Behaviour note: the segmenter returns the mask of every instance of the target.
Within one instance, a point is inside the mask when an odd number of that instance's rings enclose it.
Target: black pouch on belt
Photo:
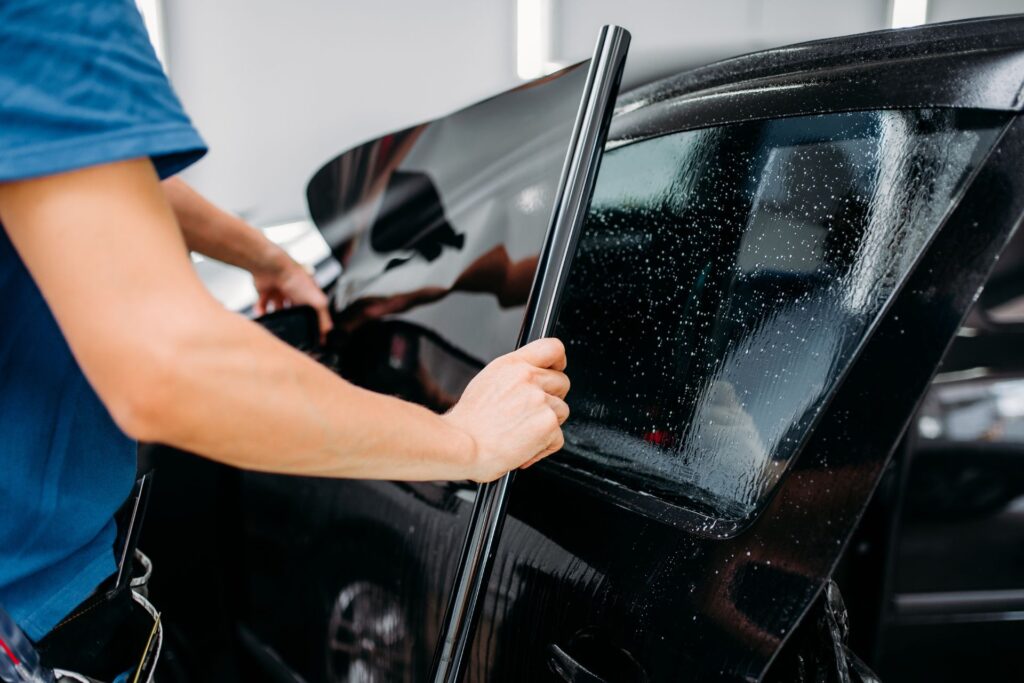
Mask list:
[[[72,671],[98,681],[112,681],[126,672],[131,672],[127,681],[148,681],[159,651],[161,634],[158,614],[133,586],[125,585],[108,590],[99,590],[76,609],[36,645],[43,666],[57,670]]]
[[[147,472],[139,478],[131,495],[118,515],[120,543],[118,571],[35,645],[44,667],[75,673],[65,677],[76,681],[82,676],[104,682],[113,681],[126,672],[131,672],[127,679],[129,683],[150,681],[162,644],[162,629],[158,612],[146,599],[147,585],[152,568],[148,558],[136,549],[136,545],[151,484],[152,472]]]

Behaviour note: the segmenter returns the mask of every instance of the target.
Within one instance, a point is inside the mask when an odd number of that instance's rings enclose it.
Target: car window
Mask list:
[[[558,460],[594,477],[722,519],[739,520],[752,514],[776,484],[882,309],[909,270],[995,136],[1003,117],[983,112],[929,109],[841,113],[742,123],[672,134],[611,149],[605,153],[590,213],[571,271],[556,330],[568,347],[572,416],[565,428],[567,444]]]

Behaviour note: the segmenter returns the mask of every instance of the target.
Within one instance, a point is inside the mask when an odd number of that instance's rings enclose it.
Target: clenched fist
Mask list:
[[[475,444],[475,452],[466,477],[479,482],[493,481],[512,469],[527,467],[560,449],[564,442],[561,426],[570,414],[565,400],[570,384],[565,374],[566,360],[564,345],[558,339],[549,338],[536,341],[491,362],[469,383],[460,400],[443,418],[451,425],[470,436]]]

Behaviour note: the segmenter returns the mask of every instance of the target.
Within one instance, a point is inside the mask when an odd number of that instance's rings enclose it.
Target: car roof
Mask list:
[[[618,100],[609,140],[612,147],[664,133],[761,118],[883,108],[958,107],[1020,112],[1024,101],[1021,90],[1024,67],[1024,15],[1010,15],[851,35],[793,45],[740,56],[687,71],[624,93]]]

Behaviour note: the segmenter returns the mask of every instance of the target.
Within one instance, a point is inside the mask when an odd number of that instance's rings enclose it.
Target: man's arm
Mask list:
[[[262,314],[271,307],[278,308],[288,305],[311,305],[318,314],[321,334],[325,335],[332,327],[327,298],[311,276],[282,249],[240,218],[222,210],[204,198],[183,181],[175,177],[162,182],[164,193],[174,213],[188,248],[217,260],[245,269],[252,274],[259,297],[256,306],[256,314]]]
[[[542,340],[494,361],[472,381],[458,404],[443,418],[412,404],[355,387],[245,319],[225,311],[205,290],[188,261],[186,246],[150,162],[142,158],[41,178],[0,185],[0,219],[47,301],[86,376],[121,428],[136,439],[163,442],[244,468],[309,475],[417,480],[462,479],[488,480],[557,450],[562,445],[561,424],[569,413],[563,399],[568,389],[563,346],[555,340]]]

